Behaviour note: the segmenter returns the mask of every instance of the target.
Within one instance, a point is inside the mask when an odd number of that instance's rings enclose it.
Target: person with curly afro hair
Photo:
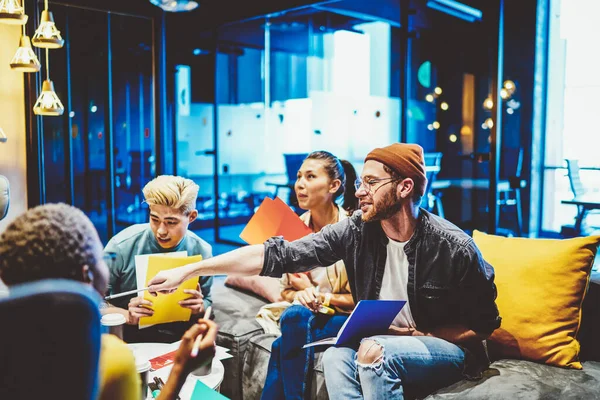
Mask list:
[[[64,204],[46,204],[29,210],[15,219],[0,236],[0,277],[9,288],[13,285],[47,279],[69,279],[91,285],[103,297],[108,284],[109,271],[103,257],[103,248],[97,232],[91,221],[80,209]],[[128,346],[114,335],[104,334],[102,340],[99,369],[101,373],[101,390],[99,399],[141,399],[139,375],[136,370],[134,357]],[[217,327],[212,321],[201,320],[201,323],[194,324],[185,334],[175,357],[175,365],[159,399],[174,399],[185,381],[190,371],[196,367],[212,360]],[[189,357],[196,336],[204,334],[199,355],[195,358]]]

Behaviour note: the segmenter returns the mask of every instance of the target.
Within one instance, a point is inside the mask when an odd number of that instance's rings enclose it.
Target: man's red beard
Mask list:
[[[396,194],[396,186],[394,185],[393,189],[388,191],[378,203],[373,202],[371,205],[371,209],[362,215],[363,221],[367,222],[372,221],[383,220],[389,218],[398,212],[402,207],[402,199],[398,198]]]

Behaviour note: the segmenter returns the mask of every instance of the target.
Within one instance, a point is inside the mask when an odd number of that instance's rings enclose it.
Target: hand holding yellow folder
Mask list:
[[[139,323],[140,327],[171,322],[184,321],[188,321],[191,316],[191,310],[180,306],[178,302],[189,298],[189,294],[184,293],[184,289],[196,289],[198,282],[198,276],[183,282],[176,291],[170,294],[153,297],[147,292],[144,293],[144,299],[149,300],[153,303],[154,314],[149,317],[141,317]],[[145,284],[148,286],[148,282],[161,271],[175,268],[202,260],[202,256],[180,257],[164,257],[159,255],[149,257]]]

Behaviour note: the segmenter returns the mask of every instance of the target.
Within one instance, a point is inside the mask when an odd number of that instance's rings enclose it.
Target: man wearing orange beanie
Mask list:
[[[388,331],[362,340],[358,348],[334,347],[327,349],[322,360],[330,399],[403,399],[405,385],[433,390],[453,383],[464,377],[477,378],[489,364],[482,341],[500,326],[501,319],[495,303],[496,291],[493,268],[484,260],[471,238],[453,224],[419,207],[427,182],[422,148],[418,145],[396,143],[373,151],[367,155],[362,173],[355,183],[361,207],[350,218],[325,227],[320,232],[290,243],[279,237],[269,239],[262,245],[248,246],[208,260],[160,273],[149,283],[151,292],[168,292],[190,277],[198,275],[237,274],[278,276],[332,264],[340,259],[344,261],[355,303],[361,300],[407,300],[407,304],[396,317]]]

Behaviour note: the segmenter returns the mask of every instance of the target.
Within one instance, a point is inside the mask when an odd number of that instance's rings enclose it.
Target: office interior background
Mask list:
[[[48,3],[65,41],[64,48],[51,51],[48,63],[55,89],[66,110],[61,117],[39,117],[31,111],[46,73],[20,75],[3,66],[0,81],[3,91],[0,123],[9,140],[0,144],[0,173],[8,175],[13,190],[13,215],[26,207],[49,202],[67,202],[80,208],[92,219],[104,243],[122,228],[149,219],[140,189],[157,174],[178,174],[194,180],[201,186],[197,204],[199,216],[191,228],[221,250],[243,244],[238,235],[265,197],[279,196],[293,207],[294,199],[290,189],[300,159],[313,150],[326,150],[353,163],[359,174],[364,157],[371,149],[399,141],[420,144],[428,155],[432,184],[423,205],[468,231],[479,230],[513,236],[554,237],[571,235],[578,207],[560,202],[574,196],[565,160],[576,160],[582,187],[591,192],[600,188],[597,124],[593,116],[600,105],[598,71],[600,58],[593,50],[600,28],[592,19],[600,12],[600,3],[594,0],[468,0],[461,3],[432,0],[257,1],[253,2],[203,1],[191,12],[166,13],[144,0],[112,1],[68,0]],[[25,0],[26,8],[36,16],[45,6],[38,0]],[[7,39],[0,52],[7,65],[15,50]],[[591,212],[586,218],[586,230],[600,225],[600,220]],[[37,23],[33,17],[25,27],[32,33]],[[25,85],[25,99],[15,98]],[[38,53],[41,64],[46,64],[45,53]],[[10,33],[16,47],[19,35]]]

